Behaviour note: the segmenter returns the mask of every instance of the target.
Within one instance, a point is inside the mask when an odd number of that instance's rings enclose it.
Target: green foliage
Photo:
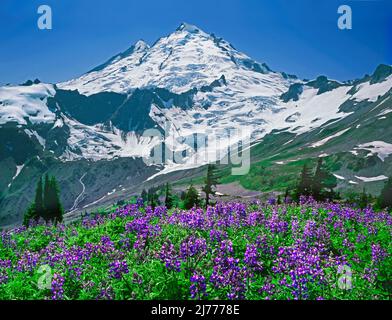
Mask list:
[[[35,198],[34,205],[35,203],[35,212],[34,216],[38,218],[41,217],[45,217],[45,210],[43,196],[43,190],[42,179],[41,177],[37,183]]]
[[[158,188],[154,187],[149,189],[148,188],[147,197],[147,203],[153,208],[154,208],[159,205],[158,201],[159,195],[157,194]]]
[[[378,200],[378,203],[381,208],[387,208],[392,209],[392,178],[389,178],[385,184],[385,185],[382,191]]]
[[[311,171],[306,163],[303,167],[297,187],[295,191],[295,199],[298,200],[301,195],[307,196],[311,196],[315,199],[319,201],[323,201],[327,199],[332,199],[336,197],[336,195],[333,190],[336,187],[337,183],[336,177],[334,177],[324,164],[322,158],[319,158],[317,164],[314,175],[312,175]]]
[[[26,212],[24,216],[23,224],[27,226],[31,220],[37,220],[41,218],[47,222],[51,221],[56,224],[63,221],[63,217],[64,211],[60,199],[60,193],[59,189],[58,184],[54,176],[50,177],[46,173],[45,178],[44,186],[42,183],[42,178],[40,178],[37,184],[36,192],[35,196],[35,200],[29,207]]]
[[[142,197],[143,201],[146,201],[144,202],[148,201],[148,194],[146,190],[144,189],[143,188],[141,195],[141,199]]]
[[[214,188],[219,182],[218,178],[216,174],[216,168],[214,165],[210,164],[207,167],[207,173],[206,177],[204,181],[204,187],[203,185],[202,190],[205,194],[205,202],[206,208],[209,204],[210,196],[215,195],[215,191]]]
[[[298,199],[301,195],[306,196],[307,196],[311,195],[312,191],[312,183],[313,181],[310,170],[306,164],[305,164],[302,169],[299,182],[295,193],[296,199]]]
[[[194,185],[190,185],[185,195],[184,202],[184,208],[186,209],[190,209],[196,206],[196,207],[200,205],[200,201],[199,196],[197,190],[192,186]]]
[[[165,206],[169,209],[171,209],[173,207],[174,203],[175,200],[173,195],[171,191],[171,187],[170,187],[169,183],[166,183],[165,188]]]
[[[315,173],[312,179],[311,190],[311,194],[316,200],[321,201],[325,200],[325,199],[333,197],[334,193],[333,190],[337,185],[337,180],[323,164],[323,159],[319,157]]]
[[[206,228],[167,223],[156,217],[149,220],[149,226],[158,226],[162,229],[159,235],[150,239],[143,249],[133,247],[139,238],[136,231],[126,232],[126,225],[139,217],[126,216],[109,218],[86,226],[82,221],[66,226],[36,226],[25,230],[4,235],[0,240],[0,261],[10,260],[15,266],[23,253],[29,253],[28,257],[33,257],[47,247],[62,256],[62,253],[67,252],[66,256],[51,266],[51,273],[64,276],[64,299],[77,300],[108,299],[102,292],[107,292],[113,299],[190,299],[190,291],[192,271],[197,269],[206,279],[208,296],[203,298],[210,300],[227,299],[227,289],[214,287],[209,281],[214,269],[214,259],[221,251],[221,242],[211,239],[209,232]],[[373,232],[369,232],[369,224],[352,220],[353,209],[347,218],[337,209],[320,206],[309,206],[291,205],[286,207],[268,206],[261,207],[249,207],[247,212],[262,212],[265,221],[274,221],[273,217],[278,216],[281,223],[287,224],[288,230],[280,232],[272,232],[269,224],[263,223],[247,224],[245,218],[242,223],[227,226],[223,224],[217,229],[226,233],[226,239],[232,243],[233,252],[229,256],[238,260],[240,268],[246,267],[244,261],[248,245],[256,244],[265,239],[268,245],[260,245],[257,252],[258,259],[262,264],[262,270],[255,273],[246,284],[245,299],[256,300],[269,298],[286,300],[293,299],[293,291],[280,283],[292,283],[288,272],[273,272],[281,260],[274,260],[281,247],[286,250],[293,247],[299,238],[305,236],[304,230],[314,223],[315,228],[313,235],[307,234],[306,242],[312,246],[312,237],[324,237],[326,231],[329,235],[322,244],[332,261],[322,268],[322,282],[312,280],[318,274],[310,275],[306,285],[306,294],[301,299],[315,299],[322,298],[335,300],[390,299],[388,288],[391,277],[391,230],[387,221],[372,222]],[[40,261],[36,264],[27,259],[23,265],[27,267],[18,272],[16,268],[0,269],[0,274],[5,280],[0,283],[0,300],[11,299],[51,299],[54,292],[50,289],[38,289],[37,284],[40,277],[39,268],[46,261]],[[181,262],[181,272],[169,271],[157,256],[166,240],[170,240],[177,252],[189,236],[204,238],[209,249],[201,256],[193,256]],[[343,255],[352,270],[352,290],[343,290],[338,287],[338,278],[342,276],[334,259]],[[113,258],[110,253],[105,255],[100,250],[111,252],[122,252],[120,259],[128,264],[129,272],[120,278],[110,278],[109,269]],[[384,259],[379,261],[373,257],[372,248],[375,243],[389,254]],[[97,247],[103,248],[93,252],[88,259],[83,258],[87,249]],[[311,251],[308,258],[316,260],[315,264],[322,263],[317,255],[313,256]],[[55,239],[61,239],[61,247],[51,246]],[[102,247],[102,238],[110,239],[110,243]],[[80,266],[84,270],[79,276],[74,271]],[[66,260],[68,256],[81,258],[82,262],[76,259]],[[175,214],[172,209],[168,211],[169,216]],[[291,226],[295,223],[297,232]],[[103,212],[107,218],[109,212]],[[374,270],[379,270],[373,275]]]

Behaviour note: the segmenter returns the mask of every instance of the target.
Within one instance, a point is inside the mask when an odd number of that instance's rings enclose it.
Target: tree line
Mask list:
[[[195,207],[202,207],[200,206],[208,207],[211,203],[211,197],[216,194],[216,187],[219,182],[219,179],[217,174],[215,165],[209,164],[207,167],[207,171],[201,191],[205,194],[204,200],[201,198],[199,193],[192,183],[189,186],[186,191],[181,192],[180,196],[173,194],[171,185],[167,182],[164,186],[152,187],[147,190],[143,189],[141,197],[145,202],[153,208],[160,204],[164,204],[169,209],[175,207],[180,207],[187,210]],[[159,201],[160,197],[164,200]]]
[[[335,200],[341,200],[341,195],[333,190],[337,185],[336,177],[330,172],[324,164],[322,158],[319,157],[316,168],[313,173],[311,168],[306,163],[303,167],[293,194],[293,198],[298,201],[301,196],[312,196],[316,201]],[[346,194],[345,201],[356,205],[361,208],[365,208],[371,204],[377,209],[392,208],[392,178],[389,178],[386,182],[379,196],[375,197],[367,193],[365,187],[361,193],[355,193],[353,192]],[[285,199],[289,195],[289,191],[287,190],[285,195]]]
[[[37,183],[34,201],[30,205],[27,210],[24,216],[23,224],[27,226],[31,220],[37,221],[42,219],[46,222],[52,222],[56,224],[63,221],[63,216],[64,212],[63,207],[60,200],[60,192],[58,184],[56,178],[53,176],[49,176],[47,173],[44,178],[44,180],[41,176]]]

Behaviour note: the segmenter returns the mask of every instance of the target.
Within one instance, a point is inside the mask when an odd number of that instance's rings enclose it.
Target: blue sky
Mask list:
[[[46,82],[57,82],[73,78],[95,67],[115,54],[124,50],[140,38],[151,44],[160,37],[169,34],[183,21],[196,25],[205,31],[223,37],[241,51],[261,62],[266,62],[272,69],[294,74],[302,78],[311,78],[323,74],[335,79],[344,80],[362,77],[365,73],[371,73],[379,63],[392,64],[392,1],[388,0],[231,0],[200,0],[196,1],[176,0],[109,0],[0,0],[0,83],[20,83],[28,79],[38,78]],[[43,4],[51,5],[53,12],[53,29],[49,31],[37,29],[37,7]],[[353,15],[353,30],[343,30],[337,29],[337,8],[343,4],[351,5]]]

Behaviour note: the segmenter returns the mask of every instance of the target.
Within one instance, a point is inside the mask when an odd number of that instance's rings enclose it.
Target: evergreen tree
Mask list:
[[[199,206],[200,200],[199,201],[199,196],[197,190],[192,186],[194,185],[190,185],[185,195],[184,204],[185,209],[189,209],[188,210],[194,207],[195,206]]]
[[[40,178],[37,184],[35,198],[34,202],[30,205],[25,214],[23,223],[27,226],[29,221],[34,218],[36,220],[43,218],[46,222],[50,221],[54,221],[55,223],[63,221],[63,208],[61,204],[59,193],[59,188],[55,177],[49,178],[49,175],[46,174],[44,186],[42,182],[42,178]]]
[[[43,194],[43,202],[45,210],[43,212],[42,219],[43,217],[46,222],[50,220],[51,214],[51,209],[52,203],[51,205],[52,200],[51,198],[50,181],[48,173],[47,175],[46,173],[44,181]]]
[[[55,177],[53,176],[52,176],[49,182],[50,197],[51,197],[52,210],[53,210],[50,216],[50,220],[54,221],[56,223],[62,222],[63,220],[63,215],[64,213],[62,205],[60,200],[60,196],[59,187]]]
[[[390,178],[389,178],[385,184],[383,189],[378,200],[378,205],[379,203],[380,208],[387,208],[392,209],[392,177]]]
[[[358,206],[362,209],[366,208],[369,204],[370,200],[369,196],[366,192],[365,188],[363,188],[363,190],[359,197],[358,202]]]
[[[141,195],[141,197],[145,203],[148,199],[148,195],[146,190],[144,189],[143,188]]]
[[[35,205],[35,215],[37,218],[46,216],[45,215],[45,209],[43,197],[43,191],[42,178],[40,177],[38,182],[37,183],[34,205]]]
[[[35,220],[37,220],[36,210],[35,207],[35,203],[32,203],[27,210],[24,216],[23,221],[23,225],[27,227],[28,227],[30,221],[34,219]]]
[[[306,196],[307,196],[311,195],[312,183],[312,177],[309,169],[306,164],[303,167],[300,177],[300,180],[297,186],[297,189],[295,193],[298,200],[301,195]]]
[[[156,194],[156,190],[153,186],[153,188],[148,189],[148,193],[147,198],[148,204],[154,209],[158,204],[158,195]]]
[[[288,186],[285,191],[284,198],[284,203],[287,203],[288,201],[289,195],[290,197],[290,191]]]
[[[320,201],[324,200],[328,197],[333,197],[334,193],[333,190],[337,185],[336,181],[336,177],[331,174],[328,169],[323,166],[323,159],[319,157],[314,177],[313,176],[312,183],[312,192],[311,190],[312,195],[316,200]],[[324,190],[327,189],[328,191]]]
[[[173,207],[174,203],[174,198],[171,192],[171,189],[169,183],[166,183],[165,190],[165,206],[169,209],[171,209]]]
[[[321,200],[321,195],[323,187],[323,181],[325,177],[324,176],[324,172],[322,168],[322,158],[319,158],[318,161],[316,169],[315,174],[312,180],[312,193],[313,197],[317,200]]]
[[[207,175],[204,181],[206,183],[205,184],[202,188],[202,190],[205,194],[205,200],[206,208],[209,204],[210,196],[215,194],[215,190],[212,188],[215,187],[219,183],[218,179],[216,175],[216,168],[213,164],[209,164],[207,168]]]

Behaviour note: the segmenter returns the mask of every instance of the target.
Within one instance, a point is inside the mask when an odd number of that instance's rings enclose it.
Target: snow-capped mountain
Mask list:
[[[135,88],[165,88],[174,93],[182,93],[192,89],[207,86],[224,75],[232,88],[244,94],[253,95],[263,93],[267,95],[272,95],[284,91],[287,83],[280,74],[270,72],[269,68],[264,64],[259,64],[244,54],[238,51],[226,41],[206,33],[195,26],[183,23],[178,27],[176,31],[166,37],[161,38],[151,47],[142,41],[138,42],[125,52],[112,58],[101,66],[78,78],[58,85],[60,89],[77,90],[82,94],[89,95],[105,91],[124,93],[132,92]]]
[[[373,74],[362,79],[343,83],[322,76],[310,81],[301,80],[295,76],[271,70],[266,63],[255,61],[223,39],[207,33],[195,26],[183,23],[172,33],[150,46],[141,40],[126,50],[78,78],[58,84],[44,84],[36,81],[17,86],[0,87],[0,162],[9,169],[0,183],[0,188],[6,196],[0,202],[0,209],[12,202],[3,200],[12,195],[18,181],[30,168],[27,164],[34,158],[35,175],[51,168],[52,164],[41,164],[45,157],[56,164],[56,168],[72,167],[84,161],[96,169],[104,163],[107,169],[127,158],[137,161],[150,158],[153,148],[163,143],[166,151],[184,154],[182,161],[170,160],[160,166],[138,165],[140,177],[133,184],[170,171],[195,167],[225,157],[229,146],[241,140],[240,132],[250,132],[252,143],[261,142],[270,135],[284,133],[290,136],[285,146],[294,145],[295,140],[307,137],[300,145],[317,151],[338,137],[343,137],[354,130],[358,132],[365,126],[364,119],[374,112],[381,116],[372,116],[372,120],[391,117],[392,66],[380,65]],[[86,190],[90,189],[90,196],[82,205],[101,198],[96,183],[98,173],[97,169]],[[213,140],[196,148],[188,142],[195,133]],[[146,129],[157,129],[163,137],[142,136]],[[113,189],[115,182],[99,184],[105,194]],[[71,194],[65,203],[68,208],[74,207],[74,200],[80,194]],[[361,139],[353,148],[376,140]],[[106,172],[103,180],[112,181]],[[336,125],[336,132],[330,131]],[[380,141],[388,144],[392,141]]]

